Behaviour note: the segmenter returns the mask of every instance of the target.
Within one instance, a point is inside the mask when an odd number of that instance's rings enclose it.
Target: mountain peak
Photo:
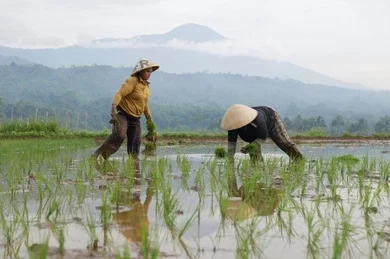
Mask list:
[[[175,38],[180,40],[196,42],[203,42],[221,40],[225,39],[226,38],[219,34],[217,32],[206,26],[201,25],[192,23],[188,23],[188,24],[181,25],[164,34],[170,38]]]
[[[216,32],[210,28],[206,26],[201,25],[192,23],[188,23],[179,26],[165,33],[161,34],[138,35],[131,38],[120,38],[122,39],[114,38],[107,38],[95,40],[91,43],[96,44],[103,44],[128,43],[140,45],[147,44],[163,44],[175,39],[178,40],[197,43],[201,43],[205,42],[216,41],[225,39],[226,38]]]

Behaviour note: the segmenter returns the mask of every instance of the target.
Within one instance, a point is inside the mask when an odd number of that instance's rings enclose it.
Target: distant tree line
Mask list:
[[[159,131],[219,131],[219,123],[227,107],[233,103],[239,103],[256,106],[267,105],[277,109],[284,121],[288,130],[292,132],[303,133],[315,128],[331,134],[342,134],[348,132],[355,134],[390,133],[389,124],[390,92],[358,91],[342,88],[303,83],[295,81],[219,73],[171,74],[158,71],[152,76],[150,106],[153,118]],[[101,130],[110,129],[110,108],[113,95],[130,73],[130,68],[116,68],[108,66],[88,66],[52,69],[41,65],[24,66],[12,64],[0,67],[0,123],[5,120],[44,121],[57,121],[62,128],[73,129]],[[143,117],[142,124],[146,123]]]
[[[110,129],[110,125],[108,122],[110,117],[109,110],[110,99],[104,99],[81,106],[81,109],[55,109],[55,107],[45,107],[19,102],[13,105],[5,105],[0,97],[0,128],[3,121],[17,120],[25,122],[44,121],[48,122],[55,121],[63,128],[74,130],[78,129],[101,130]],[[158,130],[163,132],[176,131],[221,131],[219,125],[225,110],[221,107],[186,105],[163,105],[152,103],[151,107],[153,119],[156,123]],[[365,135],[373,133],[379,133],[390,134],[390,116],[386,115],[381,117],[375,123],[371,124],[364,118],[345,119],[341,114],[334,117],[329,121],[326,121],[323,116],[305,117],[299,114],[294,117],[283,117],[282,119],[288,131],[292,133],[304,133],[314,129],[321,129],[322,131],[332,135],[340,135],[347,132],[354,134]],[[143,127],[146,119],[142,118]]]

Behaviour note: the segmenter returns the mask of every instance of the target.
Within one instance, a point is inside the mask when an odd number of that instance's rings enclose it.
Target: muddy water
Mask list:
[[[319,252],[313,255],[314,258],[332,258],[334,251],[333,249],[337,223],[343,215],[339,212],[340,207],[326,198],[331,198],[329,187],[319,191],[315,189],[315,174],[309,170],[305,196],[300,195],[300,188],[290,194],[296,206],[288,206],[281,215],[277,215],[277,205],[269,212],[264,215],[250,215],[246,221],[240,223],[241,227],[235,227],[232,220],[221,224],[222,217],[211,195],[205,197],[203,207],[197,220],[185,234],[186,243],[192,250],[195,258],[239,258],[240,254],[236,253],[240,248],[238,244],[239,236],[258,231],[259,233],[252,236],[259,252],[248,255],[253,258],[303,258],[308,256],[308,239],[313,238],[309,233],[308,220],[304,214],[293,209],[298,209],[306,212],[321,211],[325,222],[321,227],[315,226],[313,232],[326,232],[319,242],[313,244]],[[349,211],[350,223],[353,230],[349,237],[349,243],[345,249],[351,258],[364,258],[375,257],[389,258],[390,254],[387,250],[387,240],[375,236],[379,250],[374,252],[372,248],[373,241],[368,241],[367,230],[376,233],[389,231],[390,224],[389,219],[390,213],[388,196],[384,195],[380,196],[379,206],[367,213],[361,207],[358,198],[358,188],[340,185],[337,190],[343,210]],[[361,159],[368,156],[379,161],[390,161],[390,154],[386,151],[390,148],[386,145],[375,145],[361,144],[349,145],[326,144],[322,145],[310,145],[302,146],[302,150],[306,156],[316,160],[325,159],[335,156],[350,154]],[[200,146],[181,149],[191,159],[191,166],[195,169],[211,156],[214,147],[206,146]],[[183,216],[177,218],[178,222],[185,222],[198,202],[197,194],[193,192],[180,192],[181,202],[184,208]],[[266,158],[281,158],[288,161],[288,157],[274,145],[264,145],[263,152]],[[377,187],[375,179],[378,172],[374,171],[366,183],[374,192]],[[171,244],[175,243],[171,240],[160,247],[169,253],[181,249]],[[177,150],[173,149],[159,150],[163,154],[174,154]],[[314,201],[320,195],[325,198],[317,206]],[[236,159],[244,158],[247,156],[237,154]],[[185,258],[188,256],[182,252],[180,258]],[[205,179],[206,184],[208,180],[207,173]],[[152,220],[158,220],[151,215]],[[176,156],[170,155],[172,160]],[[253,247],[247,248],[253,251]],[[323,184],[326,185],[326,178]]]
[[[179,258],[238,258],[242,257],[255,258],[303,258],[310,255],[309,246],[311,240],[313,258],[332,258],[334,251],[335,235],[341,230],[337,224],[343,217],[341,210],[348,212],[348,222],[353,230],[348,235],[343,258],[364,258],[375,257],[390,258],[390,252],[386,252],[390,213],[388,197],[383,191],[369,211],[363,209],[359,197],[359,188],[355,185],[346,185],[340,182],[336,192],[340,200],[334,203],[329,184],[324,178],[322,188],[317,188],[316,171],[309,165],[306,170],[307,180],[304,195],[299,187],[286,194],[279,180],[280,174],[278,169],[273,170],[271,179],[275,179],[273,186],[280,198],[276,203],[274,199],[259,200],[259,208],[244,203],[240,197],[231,197],[227,199],[228,211],[242,211],[239,221],[235,221],[230,217],[222,217],[219,202],[210,187],[211,177],[207,164],[214,159],[215,145],[201,145],[199,146],[176,146],[158,147],[157,155],[145,159],[167,158],[172,167],[167,177],[172,180],[172,190],[178,198],[178,209],[175,213],[175,224],[179,230],[193,217],[190,225],[179,240],[168,228],[158,207],[161,203],[161,195],[149,190],[147,181],[142,181],[142,185],[133,187],[126,203],[117,208],[111,208],[112,220],[109,225],[108,236],[109,243],[103,248],[103,241],[107,233],[100,222],[101,217],[102,197],[101,190],[107,183],[106,178],[99,178],[93,183],[79,183],[86,187],[86,196],[79,205],[75,194],[72,198],[65,198],[75,186],[74,182],[64,182],[60,192],[55,194],[62,205],[56,223],[65,228],[65,258],[82,258],[93,254],[95,258],[114,258],[115,251],[123,251],[124,246],[130,246],[130,253],[133,258],[141,257],[142,228],[147,228],[151,242],[158,242],[160,257]],[[26,194],[30,221],[28,245],[49,242],[51,258],[57,258],[59,244],[53,233],[54,223],[44,219],[38,222],[36,216],[43,205],[38,203],[37,191],[38,187],[31,182],[29,188],[20,187],[15,202],[22,203]],[[314,160],[328,159],[332,156],[350,154],[361,159],[366,156],[379,161],[390,161],[389,146],[357,144],[351,145],[323,144],[325,145],[301,145],[303,153]],[[266,159],[278,158],[287,161],[287,156],[271,143],[263,146],[263,153]],[[178,155],[185,155],[190,161],[190,176],[183,186],[182,172],[176,161]],[[67,178],[78,169],[78,162],[92,153],[94,147],[84,150],[75,150],[74,163],[69,170]],[[379,172],[374,170],[369,172],[364,185],[373,193],[378,187]],[[99,241],[97,249],[88,250],[87,246],[94,241],[86,226],[91,218],[96,222],[96,236]],[[198,170],[203,170],[204,189],[200,190],[196,183],[196,174]],[[126,149],[122,148],[110,159],[120,161],[126,154]],[[22,245],[19,253],[22,258],[28,258],[26,246]],[[309,228],[310,215],[315,215],[311,232]],[[236,160],[247,159],[247,155],[237,154]],[[313,241],[316,233],[321,233],[320,241]],[[196,210],[201,200],[201,210]],[[9,195],[3,188],[3,196]],[[373,233],[371,241],[368,232]],[[324,198],[317,203],[319,196]],[[242,183],[237,179],[238,187]],[[378,249],[373,249],[373,245],[377,245]],[[0,246],[1,255],[4,248]]]

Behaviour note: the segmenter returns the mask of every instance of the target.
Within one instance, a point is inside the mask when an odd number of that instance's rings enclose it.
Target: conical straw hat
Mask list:
[[[232,104],[226,111],[220,125],[222,129],[227,130],[232,130],[240,128],[248,124],[255,119],[258,113],[256,110],[250,107],[240,104]]]
[[[145,69],[149,68],[153,68],[153,72],[159,68],[160,66],[157,64],[145,58],[140,58],[139,60],[134,67],[133,72],[132,70],[131,76],[133,76],[137,73]]]
[[[246,190],[243,186],[240,187],[239,191],[241,197],[230,197],[224,201],[226,202],[226,207],[224,206],[225,210],[224,210],[226,217],[232,220],[239,221],[245,220],[253,217],[260,216],[268,216],[273,214],[278,206],[281,194],[281,190],[279,190],[269,186],[267,188],[263,183],[259,182],[253,186]]]
[[[257,214],[255,209],[243,201],[239,198],[235,197],[231,197],[226,200],[227,204],[227,206],[224,210],[226,217],[231,220],[239,222],[247,219],[255,217]]]

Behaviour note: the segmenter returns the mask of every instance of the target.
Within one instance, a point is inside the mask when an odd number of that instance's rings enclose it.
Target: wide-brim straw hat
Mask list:
[[[131,75],[131,76],[135,76],[137,73],[141,71],[149,68],[153,68],[153,72],[159,69],[160,65],[149,60],[145,58],[140,58],[139,60],[134,67],[132,72]]]
[[[237,197],[231,197],[226,200],[227,206],[224,210],[225,216],[230,220],[239,222],[257,216],[257,213],[255,209],[251,206],[243,201],[242,200],[241,198]]]
[[[255,119],[258,113],[255,109],[252,108],[245,105],[239,104],[232,104],[226,111],[221,122],[221,128],[225,130],[232,130],[240,128],[248,124]]]

